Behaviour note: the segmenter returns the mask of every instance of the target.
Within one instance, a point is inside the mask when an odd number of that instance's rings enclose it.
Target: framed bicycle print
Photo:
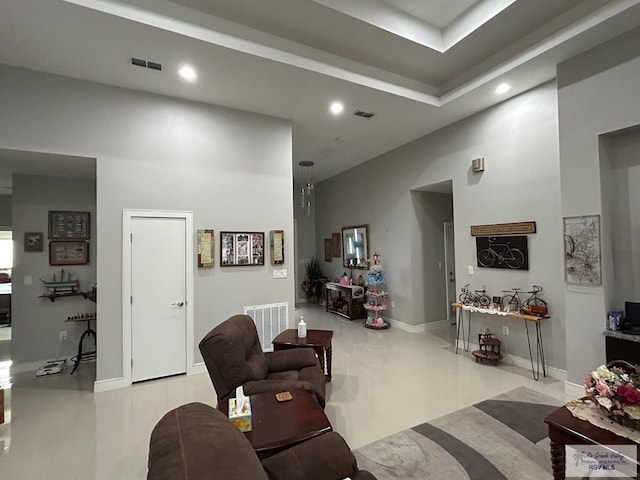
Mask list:
[[[527,235],[519,236],[504,236],[476,237],[477,257],[477,267],[508,269],[513,270],[528,270],[528,256]]]
[[[249,266],[264,265],[264,232],[220,232],[220,267],[239,266]]]

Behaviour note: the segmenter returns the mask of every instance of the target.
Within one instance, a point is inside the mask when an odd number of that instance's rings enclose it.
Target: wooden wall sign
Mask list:
[[[197,256],[198,268],[214,268],[214,230],[210,229],[197,229]]]
[[[531,234],[536,233],[536,224],[534,220],[529,222],[521,222],[485,225],[471,226],[471,236],[513,235],[514,234]]]

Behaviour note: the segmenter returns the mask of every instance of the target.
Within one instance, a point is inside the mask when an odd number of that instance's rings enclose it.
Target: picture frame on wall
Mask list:
[[[324,258],[325,262],[332,262],[333,254],[333,245],[332,238],[328,238],[324,239]]]
[[[602,284],[601,260],[600,215],[588,215],[586,216],[563,217],[563,230],[565,254],[565,280],[567,284],[587,286],[598,286]]]
[[[210,229],[197,229],[197,256],[198,268],[214,268],[214,230]]]
[[[72,211],[48,211],[48,238],[51,240],[90,240],[90,212]]]
[[[284,264],[284,230],[270,230],[270,242],[271,264],[274,265],[280,265]]]
[[[333,257],[336,258],[340,258],[342,255],[342,242],[341,235],[338,231],[338,233],[332,233],[332,249]]]
[[[43,232],[25,232],[24,237],[24,252],[43,252]]]
[[[89,243],[85,241],[49,241],[49,265],[85,265],[89,263]]]
[[[241,266],[257,266],[264,265],[264,232],[231,232],[225,231],[220,233],[220,267]]]

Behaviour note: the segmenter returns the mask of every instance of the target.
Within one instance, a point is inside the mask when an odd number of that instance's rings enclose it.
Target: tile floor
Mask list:
[[[12,380],[13,386],[6,394],[8,422],[0,426],[0,477],[4,480],[33,480],[145,479],[149,435],[157,420],[170,409],[194,400],[215,405],[215,394],[207,374],[177,377],[138,384],[128,388],[97,394],[91,393],[95,364],[82,364],[77,374],[69,375],[70,368],[62,375],[34,378],[34,372],[16,375]],[[335,430],[344,436],[353,449],[404,429],[520,386],[526,386],[563,400],[568,400],[561,382],[548,378],[534,382],[529,371],[506,365],[496,367],[474,363],[469,354],[454,355],[452,345],[454,326],[425,334],[410,334],[395,328],[384,331],[365,330],[362,325],[325,312],[318,306],[308,306],[296,311],[296,320],[302,313],[309,327],[334,330],[333,351],[333,381],[327,385],[328,402],[326,412]]]

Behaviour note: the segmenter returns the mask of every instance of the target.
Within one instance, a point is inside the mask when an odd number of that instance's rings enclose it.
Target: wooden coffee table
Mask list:
[[[579,445],[631,445],[635,443],[631,440],[617,435],[607,430],[602,429],[588,422],[574,417],[566,407],[561,407],[546,418],[545,421],[548,425],[549,429],[550,446],[553,475],[554,480],[565,480],[565,446],[574,444]]]
[[[275,392],[250,395],[252,415],[252,431],[244,433],[247,438],[260,458],[265,458],[293,445],[328,432],[332,431],[331,425],[323,410],[317,402],[314,396],[308,392],[301,390],[290,390],[294,399],[284,402],[278,402],[275,397]],[[218,403],[218,409],[228,416],[228,402]]]
[[[297,335],[297,329],[288,329],[283,331],[272,340],[275,351],[292,348],[309,347],[314,349],[319,359],[323,372],[325,372],[325,355],[327,369],[326,380],[330,383],[332,374],[332,343],[333,331],[328,330],[308,329],[306,338],[299,338]]]

